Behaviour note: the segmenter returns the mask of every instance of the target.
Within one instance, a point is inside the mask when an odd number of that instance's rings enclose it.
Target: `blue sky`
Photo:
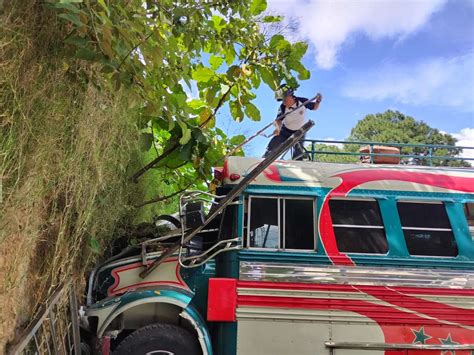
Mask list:
[[[398,110],[443,131],[453,134],[459,141],[460,145],[474,146],[474,0],[268,0],[268,13],[282,15],[296,30],[285,33],[292,41],[303,40],[309,42],[309,48],[303,62],[311,72],[311,79],[302,82],[296,94],[310,98],[318,92],[322,92],[324,99],[320,108],[317,112],[309,111],[308,118],[315,120],[317,124],[308,135],[309,138],[342,140],[348,136],[352,127],[367,114],[381,112],[389,109]],[[251,122],[247,117],[241,125],[231,121],[225,109],[218,117],[218,125],[230,134],[252,134],[274,118],[278,106],[273,97],[273,92],[262,85],[258,90],[255,102],[262,112],[262,122]],[[246,148],[247,155],[261,156],[268,140],[262,137],[257,139]]]

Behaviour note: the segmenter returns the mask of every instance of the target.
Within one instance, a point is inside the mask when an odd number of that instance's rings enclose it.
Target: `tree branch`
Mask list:
[[[136,183],[138,182],[138,178],[142,175],[148,170],[161,161],[171,154],[173,151],[179,147],[179,142],[175,142],[175,144],[171,146],[167,149],[159,156],[146,165],[135,173],[131,178],[132,181]]]
[[[136,183],[138,182],[138,178],[145,173],[145,172],[153,167],[168,156],[175,150],[179,147],[179,142],[175,142],[175,144],[171,146],[166,150],[159,156],[138,171],[131,177],[131,180]],[[198,127],[202,128],[214,117],[215,117],[218,111],[224,103],[231,90],[233,86],[237,83],[235,81],[229,88],[221,97],[218,103],[214,109],[212,114],[202,123]],[[253,48],[249,54],[246,58],[242,59],[240,65],[247,62],[255,52],[257,48]]]
[[[153,34],[153,32],[149,33],[144,39],[134,46],[123,58],[117,67],[117,70],[119,70],[124,63],[127,58],[129,57],[132,52],[136,50],[139,46],[147,41]]]
[[[187,186],[182,189],[178,190],[171,194],[166,196],[158,196],[150,200],[145,201],[139,204],[134,205],[135,208],[140,208],[146,205],[150,204],[164,201],[173,197],[185,191],[196,182],[194,181],[190,183]]]

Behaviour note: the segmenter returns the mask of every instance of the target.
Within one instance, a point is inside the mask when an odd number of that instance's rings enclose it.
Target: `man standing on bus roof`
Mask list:
[[[269,153],[290,137],[293,133],[301,128],[305,124],[306,120],[305,115],[306,109],[314,110],[318,109],[322,100],[322,95],[318,93],[314,102],[309,102],[303,105],[309,99],[302,97],[298,97],[294,95],[295,90],[284,84],[280,86],[275,95],[277,101],[283,101],[279,108],[279,109],[275,123],[276,128],[274,132],[274,136],[270,141],[266,149],[264,157],[268,157]],[[299,142],[294,147],[292,157],[293,160],[303,160],[304,154],[303,144],[302,141],[306,138],[303,136]],[[279,118],[282,114],[286,114],[286,116]]]

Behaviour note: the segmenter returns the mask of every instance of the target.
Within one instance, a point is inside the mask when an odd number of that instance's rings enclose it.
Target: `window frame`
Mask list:
[[[317,219],[316,204],[317,196],[280,195],[267,195],[249,194],[243,198],[248,207],[247,210],[247,227],[243,222],[242,227],[243,232],[247,229],[246,238],[244,232],[243,234],[245,238],[242,238],[243,246],[246,244],[245,249],[249,250],[268,251],[277,251],[300,252],[308,253],[309,252],[317,252],[318,248],[318,241],[316,229],[317,229]],[[304,200],[312,202],[313,234],[313,249],[289,249],[285,248],[286,240],[286,220],[285,211],[286,205],[285,200]],[[277,199],[278,236],[278,248],[273,248],[255,247],[250,245],[250,234],[252,203],[252,198],[269,199]],[[283,200],[283,204],[279,202]],[[243,213],[245,214],[245,209]]]
[[[390,241],[388,236],[387,231],[383,217],[382,209],[379,202],[379,199],[375,197],[341,197],[335,196],[337,197],[331,197],[328,201],[328,207],[332,222],[333,216],[329,205],[330,201],[334,200],[347,201],[357,201],[372,202],[376,202],[378,209],[379,215],[382,225],[378,226],[372,225],[364,225],[342,224],[336,224],[332,223],[332,226],[337,248],[339,252],[346,254],[368,256],[372,255],[377,256],[387,256],[390,252]],[[340,250],[337,241],[335,227],[363,229],[382,229],[384,233],[385,239],[387,246],[387,251],[384,253],[378,253],[356,252],[344,252]]]
[[[470,221],[474,221],[474,207],[472,207],[472,211],[469,206],[470,205],[474,206],[474,201],[469,200],[465,200],[467,201],[461,202],[464,214],[468,229],[468,232],[473,243],[474,243],[474,223],[470,222]],[[472,212],[472,215],[470,213]]]
[[[400,221],[401,235],[406,246],[408,257],[419,258],[432,258],[449,259],[453,259],[458,258],[460,254],[460,250],[458,242],[455,231],[452,226],[451,220],[448,213],[446,209],[446,200],[436,200],[432,199],[428,200],[419,199],[415,199],[399,198],[401,199],[396,199],[396,203],[395,207]],[[454,241],[455,241],[457,250],[457,254],[453,256],[432,255],[422,254],[414,254],[410,253],[404,231],[405,230],[431,231],[438,232],[451,232]],[[443,208],[446,214],[447,220],[451,228],[440,228],[418,227],[404,227],[402,222],[398,208],[398,203],[408,203],[425,204],[429,204],[442,205]]]

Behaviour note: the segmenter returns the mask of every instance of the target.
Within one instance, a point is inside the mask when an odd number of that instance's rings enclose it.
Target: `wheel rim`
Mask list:
[[[144,355],[175,355],[174,353],[169,351],[163,350],[154,350],[149,352],[148,352]]]

